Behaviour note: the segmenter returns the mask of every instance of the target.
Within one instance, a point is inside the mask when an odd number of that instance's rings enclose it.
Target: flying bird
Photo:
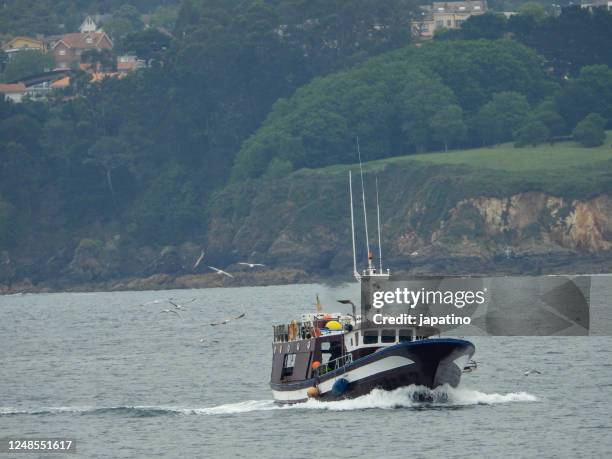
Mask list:
[[[180,317],[180,315],[176,310],[170,309],[166,309],[159,312],[162,313],[173,313]]]
[[[175,309],[179,310],[183,310],[186,311],[186,309],[182,306],[184,305],[178,304],[176,303],[171,300],[168,300],[169,303],[175,307]],[[186,304],[190,303],[188,302],[189,303],[184,303]]]
[[[233,278],[235,277],[231,274],[218,268],[211,266],[207,266],[211,269],[214,270],[217,274],[224,275],[231,278]]]
[[[146,306],[154,304],[159,304],[163,303],[168,302],[168,299],[155,299],[141,304],[141,306]]]
[[[259,266],[263,267],[266,265],[259,263],[252,263],[244,262],[240,262],[237,264],[247,266],[250,268],[258,267]]]
[[[201,253],[197,259],[193,266],[193,269],[196,269],[200,264],[204,258],[205,253],[206,252],[202,249]]]
[[[246,313],[243,313],[235,317],[231,318],[224,319],[223,321],[210,323],[210,326],[224,325],[228,323],[233,320],[237,320],[242,318],[245,317]]]
[[[531,374],[542,374],[541,372],[535,369],[531,369],[524,372],[524,376],[529,376]]]

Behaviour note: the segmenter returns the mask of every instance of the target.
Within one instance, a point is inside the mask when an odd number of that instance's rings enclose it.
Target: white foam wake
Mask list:
[[[432,390],[416,386],[409,386],[392,391],[374,390],[368,394],[357,398],[338,401],[326,402],[314,400],[292,405],[278,405],[272,400],[249,401],[185,411],[194,414],[236,414],[254,411],[264,411],[278,409],[317,409],[337,411],[345,411],[371,409],[424,408],[431,407],[457,407],[475,405],[489,405],[519,402],[533,402],[538,401],[537,397],[526,392],[517,392],[504,394],[492,393],[486,393],[471,389],[461,388],[442,387]],[[426,401],[421,401],[423,393],[427,394]]]
[[[23,410],[5,407],[0,409],[0,415],[42,415],[74,413],[83,414],[114,414],[130,416],[182,415],[231,415],[259,411],[287,409],[316,409],[336,411],[345,411],[371,409],[385,409],[414,408],[419,409],[470,406],[471,405],[489,405],[519,402],[533,402],[538,401],[537,397],[526,392],[517,392],[504,394],[480,392],[474,389],[443,387],[432,390],[416,386],[410,386],[397,389],[393,391],[375,390],[368,394],[354,399],[326,402],[314,400],[292,405],[280,405],[271,400],[252,400],[209,407],[196,408],[149,406],[85,407],[51,407],[34,410]]]

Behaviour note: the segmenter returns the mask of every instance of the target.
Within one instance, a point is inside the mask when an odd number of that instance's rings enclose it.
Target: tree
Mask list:
[[[148,62],[153,59],[159,59],[167,48],[169,48],[171,39],[168,35],[154,29],[149,28],[141,32],[131,33],[126,36],[122,43],[122,47],[125,52],[135,54],[138,58],[143,59]]]
[[[17,226],[15,209],[12,205],[4,200],[2,196],[0,196],[0,249],[4,249],[13,248],[19,232]]]
[[[398,96],[397,100],[402,123],[401,128],[408,145],[413,147],[419,152],[425,151],[431,142],[433,133],[431,128],[432,118],[438,113],[452,105],[456,105],[456,98],[452,90],[440,82],[438,78],[434,75],[420,71],[414,71],[405,77],[407,81],[403,90]]]
[[[178,8],[173,6],[160,6],[155,9],[151,17],[150,23],[152,27],[157,28],[162,28],[170,31],[174,29],[177,20],[178,14]]]
[[[448,145],[464,140],[467,130],[466,126],[463,120],[463,110],[457,105],[449,105],[436,113],[431,120],[431,128],[433,132],[433,137],[437,140],[443,142],[446,151],[448,151]]]
[[[608,119],[612,119],[612,68],[605,65],[593,65],[582,68],[577,78],[570,79],[558,99],[560,111],[569,126],[575,126],[578,121],[583,119],[590,113],[598,113]]]
[[[123,142],[113,137],[103,136],[98,139],[89,149],[84,163],[100,166],[104,171],[109,192],[114,204],[117,205],[115,189],[113,183],[113,172],[118,168],[127,166],[130,162],[130,158],[127,151],[126,146]]]
[[[528,145],[536,146],[541,143],[545,142],[548,138],[550,133],[548,129],[541,121],[532,118],[525,123],[521,128],[514,132],[515,147],[524,147]]]
[[[505,16],[501,14],[488,13],[483,15],[472,16],[462,25],[461,34],[465,39],[485,39],[492,40],[501,38],[504,34],[507,22]]]
[[[525,122],[529,109],[529,105],[524,95],[514,92],[503,92],[494,94],[492,100],[485,104],[479,111],[476,118],[476,125],[484,145],[485,144],[495,144],[512,139],[513,133]]]
[[[532,17],[536,22],[542,22],[546,17],[546,10],[541,4],[533,2],[528,2],[521,5],[518,10],[519,15]]]
[[[114,16],[106,22],[105,21],[104,27],[105,31],[107,31],[113,41],[117,42],[123,39],[131,33],[135,32],[135,28],[128,18],[122,17],[116,17]]]
[[[54,64],[53,57],[49,54],[34,50],[24,50],[16,53],[8,62],[4,73],[4,81],[8,82],[17,81],[22,78],[44,72],[52,69]]]
[[[552,100],[548,100],[541,103],[536,109],[534,113],[534,117],[543,124],[545,125],[549,132],[549,136],[553,137],[562,135],[566,130],[567,127],[563,118],[558,112],[555,102]]]
[[[103,71],[115,71],[117,65],[115,56],[111,50],[107,49],[103,49],[99,50],[95,49],[91,49],[83,52],[81,56],[81,62],[86,63],[92,64],[95,69]]]
[[[582,145],[586,147],[593,147],[601,145],[604,143],[606,137],[604,129],[607,121],[600,115],[596,113],[592,113],[588,115],[581,121],[576,126],[573,131],[573,138]]]

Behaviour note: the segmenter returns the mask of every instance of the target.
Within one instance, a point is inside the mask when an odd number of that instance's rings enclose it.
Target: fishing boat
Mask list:
[[[432,327],[375,327],[358,313],[357,308],[351,300],[339,300],[340,303],[352,305],[352,313],[326,313],[317,298],[317,312],[303,314],[300,319],[273,327],[274,335],[272,347],[273,359],[270,385],[275,399],[278,403],[298,403],[311,399],[330,401],[356,397],[367,394],[374,389],[392,390],[402,387],[414,385],[420,387],[414,393],[419,400],[426,401],[431,397],[431,389],[445,385],[456,387],[459,383],[463,372],[473,371],[477,366],[471,359],[476,349],[471,342],[461,339],[440,337],[438,330]],[[382,270],[382,254],[380,250],[380,212],[378,202],[378,183],[376,192],[379,248],[379,269],[375,268],[373,254],[367,246],[368,266],[360,274],[357,270],[353,208],[352,178],[349,171],[349,182],[353,247],[353,275],[366,292],[378,282],[387,280],[391,272]],[[367,241],[367,220],[362,168],[361,178]]]

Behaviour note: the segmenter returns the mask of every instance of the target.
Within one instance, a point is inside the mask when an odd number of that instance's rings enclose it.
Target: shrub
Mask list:
[[[573,136],[575,140],[585,147],[593,147],[602,145],[605,139],[605,133],[604,129],[607,121],[600,115],[596,113],[591,113],[576,125],[573,131]]]

